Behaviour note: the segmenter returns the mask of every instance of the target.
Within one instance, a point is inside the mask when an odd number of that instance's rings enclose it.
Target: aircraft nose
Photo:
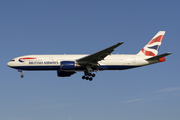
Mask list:
[[[12,67],[12,65],[10,61],[9,63],[8,61],[7,66]]]
[[[10,63],[8,61],[7,66],[11,67],[10,66]]]

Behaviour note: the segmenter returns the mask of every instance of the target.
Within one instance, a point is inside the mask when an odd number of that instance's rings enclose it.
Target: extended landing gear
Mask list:
[[[94,72],[93,74],[88,72],[84,72],[85,74],[86,75],[82,76],[82,79],[85,79],[91,81],[93,80],[93,76],[94,78],[95,76]]]
[[[17,70],[21,73],[20,77],[23,78],[24,77],[23,72],[22,70]]]
[[[23,74],[19,77],[23,78],[25,76]]]

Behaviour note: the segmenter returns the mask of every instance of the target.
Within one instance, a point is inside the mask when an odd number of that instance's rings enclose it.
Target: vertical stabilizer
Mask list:
[[[136,55],[150,56],[157,56],[158,52],[159,49],[163,39],[165,32],[166,31],[159,31],[149,42],[145,47],[144,45],[144,48]]]

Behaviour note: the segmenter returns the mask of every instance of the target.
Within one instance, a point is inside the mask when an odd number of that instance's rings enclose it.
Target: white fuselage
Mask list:
[[[27,56],[23,56],[15,58],[9,62],[8,63],[7,65],[13,68],[23,70],[58,70],[62,69],[60,67],[62,61],[74,61],[76,64],[76,60],[84,57],[88,55],[25,55]],[[104,70],[120,70],[133,68],[142,66],[152,64],[145,60],[146,59],[150,57],[135,55],[118,55],[113,54],[106,57],[105,59],[98,62],[99,66],[98,70],[93,69],[95,70],[93,71]],[[78,65],[76,65],[76,69],[72,70],[75,71],[83,71],[86,70],[82,67]],[[155,61],[152,63],[156,63],[159,61]],[[71,69],[70,71],[72,71]]]

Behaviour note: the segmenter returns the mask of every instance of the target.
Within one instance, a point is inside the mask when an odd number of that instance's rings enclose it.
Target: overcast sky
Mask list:
[[[0,119],[3,120],[180,120],[180,86],[179,71],[180,63],[178,62],[180,58],[179,52],[180,36],[180,2],[177,0],[152,0],[148,1],[136,0],[126,0],[122,1],[118,0],[39,0],[0,0],[0,42],[1,40],[0,48],[1,60],[0,64],[1,68],[0,78],[1,82],[0,87]],[[33,54],[91,54],[115,44],[119,42],[125,43],[114,50],[113,54],[136,54],[141,50],[158,31],[166,31],[159,54],[170,52],[174,53],[167,57],[167,61],[165,62],[134,69],[121,71],[109,71],[97,72],[96,76],[92,82],[81,79],[83,72],[79,72],[67,78],[63,78],[57,77],[56,71],[24,71],[25,78],[20,78],[20,74],[17,70],[9,68],[6,64],[13,58],[24,55]]]

